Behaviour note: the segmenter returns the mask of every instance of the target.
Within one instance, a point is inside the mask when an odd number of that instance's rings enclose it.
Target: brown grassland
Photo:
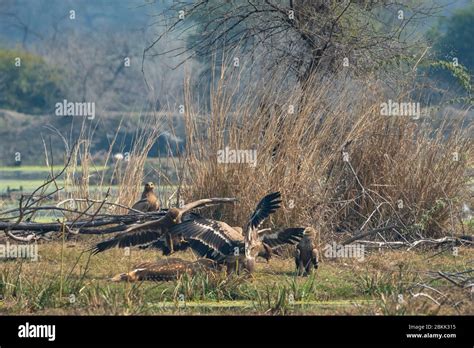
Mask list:
[[[37,315],[48,314],[71,315],[142,315],[175,314],[179,315],[208,314],[246,314],[250,315],[275,314],[306,315],[406,315],[422,314],[440,315],[473,314],[473,293],[468,289],[462,289],[442,278],[434,276],[438,271],[456,273],[472,269],[472,255],[468,249],[460,248],[456,257],[449,251],[435,255],[439,252],[418,252],[398,251],[372,252],[362,260],[350,258],[329,259],[323,257],[319,270],[306,277],[295,277],[293,259],[275,258],[268,263],[262,260],[258,263],[256,272],[251,276],[228,276],[224,273],[214,277],[199,275],[193,277],[183,276],[176,281],[162,282],[115,283],[108,280],[113,275],[131,270],[132,265],[145,261],[152,261],[161,257],[157,251],[132,249],[128,256],[119,248],[87,259],[89,254],[82,254],[83,243],[66,240],[64,246],[59,242],[38,245],[39,262],[10,260],[2,262],[0,313],[11,315],[20,314]],[[185,253],[182,258],[193,259],[192,253]]]

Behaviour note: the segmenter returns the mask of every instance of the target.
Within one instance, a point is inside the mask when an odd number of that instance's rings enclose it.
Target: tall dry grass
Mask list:
[[[389,94],[381,88],[379,83],[370,79],[354,81],[338,76],[331,79],[314,77],[304,90],[297,86],[291,88],[277,78],[248,83],[239,69],[228,70],[222,65],[220,74],[215,79],[209,98],[209,110],[202,110],[202,99],[198,99],[188,79],[185,84],[184,119],[186,150],[179,158],[171,157],[167,161],[176,173],[174,181],[157,171],[155,181],[167,185],[178,185],[179,189],[171,198],[160,195],[165,206],[177,203],[181,197],[186,201],[208,197],[238,197],[240,202],[237,208],[229,206],[214,208],[213,216],[235,225],[243,225],[260,198],[270,191],[280,190],[284,199],[282,209],[270,219],[270,225],[279,226],[310,225],[321,231],[321,240],[332,238],[344,232],[352,233],[389,225],[398,226],[392,237],[409,239],[424,236],[433,237],[455,233],[458,225],[461,203],[468,200],[466,169],[472,166],[472,125],[464,123],[464,118],[429,110],[427,115],[417,120],[407,116],[381,116],[381,104],[389,99],[401,102],[418,102],[409,98],[409,91],[398,95]],[[66,177],[71,184],[69,198],[103,199],[108,187],[115,183],[119,189],[109,198],[109,202],[131,206],[142,190],[145,163],[149,152],[159,136],[165,130],[178,137],[172,111],[156,117],[145,118],[137,124],[133,145],[127,160],[114,161],[112,151],[116,138],[112,141],[105,163],[97,164],[91,154],[91,145],[94,134],[94,126],[83,129]],[[256,150],[256,167],[246,163],[218,163],[218,152],[227,148],[231,150]],[[92,175],[100,176],[100,189],[91,194],[89,180]],[[112,179],[105,180],[102,172],[94,169],[113,167]],[[108,205],[110,213],[126,213],[126,209]],[[89,203],[84,202],[80,209],[86,209]],[[83,172],[77,173],[78,164]]]
[[[457,213],[466,193],[466,180],[465,171],[472,163],[472,140],[468,137],[472,126],[450,118],[450,114],[438,115],[444,119],[440,127],[434,129],[431,124],[436,111],[431,110],[429,115],[416,120],[407,116],[381,116],[381,103],[390,99],[401,102],[414,102],[406,95],[388,96],[374,81],[345,81],[314,78],[309,84],[313,88],[288,88],[277,80],[262,81],[242,92],[241,74],[223,69],[212,86],[209,115],[203,115],[196,105],[190,84],[186,89],[185,121],[187,148],[183,160],[186,164],[186,183],[183,193],[188,200],[204,197],[233,196],[240,198],[239,208],[223,207],[220,215],[233,224],[242,225],[260,198],[270,191],[280,190],[284,200],[282,209],[270,220],[273,225],[313,225],[321,231],[322,239],[334,237],[333,232],[352,232],[394,224],[398,226],[396,237],[403,238],[433,237],[453,233],[458,222]],[[237,150],[256,150],[258,164],[254,167],[246,163],[219,163],[217,153],[226,148]]]
[[[106,153],[98,159],[94,156],[91,147],[94,140],[97,123],[83,122],[79,137],[67,145],[71,158],[69,165],[66,169],[64,180],[65,191],[61,193],[60,200],[67,201],[67,207],[71,209],[81,211],[88,210],[92,213],[100,208],[103,214],[105,208],[109,214],[125,214],[129,211],[125,207],[129,207],[140,198],[143,187],[145,164],[150,151],[164,129],[164,116],[153,114],[139,118],[134,122],[121,122],[119,127],[115,130],[115,134]],[[125,144],[116,144],[121,128],[130,123],[134,124],[134,135],[130,145],[126,147]],[[118,152],[124,157],[119,160],[114,156]],[[112,205],[107,204],[101,207],[101,201],[105,200]],[[92,179],[95,184],[93,191],[91,183]],[[117,152],[117,146],[123,150]],[[125,152],[125,147],[131,149]],[[91,206],[93,200],[97,203]]]

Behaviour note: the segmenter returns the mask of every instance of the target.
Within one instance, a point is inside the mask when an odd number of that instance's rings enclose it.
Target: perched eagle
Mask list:
[[[271,248],[283,244],[295,244],[299,242],[303,236],[304,229],[294,229],[290,232],[286,230],[263,236],[258,234],[258,228],[268,216],[276,211],[280,206],[281,201],[279,192],[275,192],[267,195],[260,201],[244,229],[234,228],[224,222],[208,219],[197,219],[179,224],[174,226],[170,229],[170,233],[181,235],[189,243],[190,247],[202,257],[214,260],[220,264],[226,264],[228,271],[239,270],[241,266],[250,272],[254,271],[255,263],[255,258],[259,255],[266,255],[271,253]]]
[[[110,280],[115,282],[122,281],[130,281],[128,282],[149,280],[156,281],[168,281],[178,279],[181,275],[186,274],[193,276],[199,273],[204,273],[208,274],[215,273],[221,269],[219,265],[213,261],[208,259],[201,259],[194,262],[184,260],[177,258],[167,258],[169,259],[160,260],[156,262],[150,262],[142,263],[134,267],[133,271],[116,275]]]
[[[185,241],[179,233],[170,234],[169,231],[171,227],[181,223],[183,219],[183,215],[195,208],[214,205],[224,203],[231,203],[237,200],[234,198],[211,198],[207,199],[202,199],[185,205],[181,208],[170,208],[165,215],[157,220],[150,221],[138,224],[129,228],[111,239],[99,243],[89,251],[95,254],[117,246],[121,248],[142,245],[158,241],[163,239],[166,246],[169,250],[169,254],[174,253],[174,245]]]
[[[131,208],[137,210],[144,212],[149,212],[156,211],[160,209],[160,203],[158,198],[153,191],[154,189],[154,184],[151,182],[146,183],[140,200],[135,203]],[[133,211],[130,211],[129,214],[133,214]]]
[[[305,234],[302,240],[298,244],[295,251],[295,261],[297,273],[299,275],[306,276],[310,273],[312,265],[316,269],[318,269],[319,259],[319,254],[316,245],[315,240],[316,234],[313,228],[308,227],[305,231]]]

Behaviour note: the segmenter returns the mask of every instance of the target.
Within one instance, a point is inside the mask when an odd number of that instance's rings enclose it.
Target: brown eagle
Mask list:
[[[224,203],[232,203],[237,200],[234,198],[211,198],[207,199],[202,199],[185,205],[181,208],[170,208],[165,215],[157,220],[150,221],[138,224],[129,228],[111,239],[99,243],[89,250],[94,254],[98,253],[117,246],[121,248],[142,245],[162,240],[165,245],[168,249],[170,255],[175,250],[174,245],[180,245],[186,242],[179,233],[169,234],[170,228],[181,223],[184,214],[195,208],[214,205]]]
[[[281,250],[284,245],[294,245],[298,243],[304,235],[306,233],[305,228],[299,227],[292,227],[279,230],[277,232],[273,232],[270,228],[258,231],[259,239],[264,239],[267,241],[263,245],[264,248],[256,255],[265,259],[269,262],[273,255],[281,255]]]
[[[242,267],[251,273],[254,269],[255,265],[255,260],[258,255],[265,255],[272,247],[283,244],[297,244],[303,236],[304,229],[295,229],[290,232],[286,230],[263,236],[258,234],[258,229],[267,217],[276,211],[280,206],[281,201],[279,192],[274,192],[266,196],[259,202],[244,229],[233,228],[224,222],[204,218],[191,220],[174,226],[170,229],[170,233],[182,235],[184,239],[188,242],[191,248],[201,256],[215,261],[221,264],[226,264],[228,271],[238,270]]]
[[[301,241],[298,244],[295,250],[295,261],[297,273],[298,275],[307,276],[310,272],[312,266],[314,269],[318,269],[319,261],[319,254],[315,242],[316,234],[313,228],[310,227],[305,230],[305,234]]]
[[[140,200],[133,204],[132,209],[144,212],[149,212],[156,211],[160,209],[160,203],[158,198],[153,191],[155,187],[153,182],[146,183]],[[129,214],[133,214],[133,211],[130,211]]]

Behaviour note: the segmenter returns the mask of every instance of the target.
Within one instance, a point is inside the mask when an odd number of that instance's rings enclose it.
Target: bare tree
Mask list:
[[[300,83],[304,83],[315,71],[328,71],[333,72],[345,66],[356,67],[350,71],[358,73],[407,59],[413,59],[414,50],[422,50],[421,37],[416,36],[416,25],[440,9],[434,2],[406,2],[390,0],[352,0],[338,1],[316,0],[230,0],[226,1],[208,0],[192,1],[175,1],[161,14],[163,18],[157,23],[163,23],[162,33],[153,40],[144,51],[143,59],[149,56],[169,56],[180,59],[178,65],[193,58],[204,59],[219,50],[230,51],[236,49],[269,63],[272,68],[283,67],[293,74]],[[156,50],[154,46],[172,33],[181,38],[187,37],[180,46],[167,50]]]

